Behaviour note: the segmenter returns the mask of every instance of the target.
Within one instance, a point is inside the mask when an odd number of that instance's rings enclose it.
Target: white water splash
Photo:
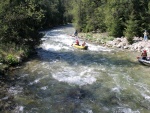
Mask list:
[[[15,113],[23,113],[24,111],[24,107],[22,106],[17,106],[15,109]]]
[[[93,113],[93,111],[88,109],[87,110],[86,109],[87,113]]]
[[[30,74],[21,74],[23,75],[17,78],[20,79],[28,76]]]
[[[133,85],[138,86],[139,90],[140,92],[141,90],[141,93],[145,92],[150,93],[150,91],[147,85],[142,83],[137,83]]]
[[[48,87],[49,86],[45,86],[40,88],[43,90],[46,90]]]
[[[38,78],[32,82],[29,83],[29,85],[31,85],[36,84],[40,82],[40,80],[44,79],[48,77],[48,75]]]
[[[120,93],[121,87],[119,86],[117,87],[115,87],[110,90],[113,92],[115,92]]]
[[[22,92],[23,88],[19,86],[15,86],[17,87],[10,87],[8,90],[8,92],[12,95],[17,95],[17,94]]]
[[[66,68],[68,67],[64,68],[65,69],[61,70],[61,72],[57,72],[52,74],[53,78],[57,79],[57,80],[62,82],[66,82],[70,84],[73,84],[81,86],[83,85],[90,84],[94,84],[92,83],[96,82],[96,76],[93,75],[93,70],[91,69],[88,70],[88,69],[81,67],[82,69],[82,71],[80,72],[75,71],[70,68]]]
[[[95,45],[87,43],[88,47],[88,50],[93,51],[102,51],[111,52],[112,50],[112,49],[98,45]]]
[[[10,97],[7,96],[2,98],[1,97],[0,101],[2,100],[6,100]]]
[[[136,110],[138,111],[133,111],[132,109],[123,107],[116,107],[118,108],[113,108],[113,113],[140,113],[140,111]]]
[[[146,100],[150,102],[150,96],[146,94],[142,93],[142,95],[145,99]]]
[[[48,50],[54,51],[65,50],[63,49],[67,50],[71,50],[74,48],[70,45],[75,42],[76,38],[77,37],[73,37],[66,34],[64,34],[60,33],[62,34],[57,33],[59,34],[55,33],[59,31],[50,31],[52,32],[48,32],[44,37],[42,40],[45,40],[41,46],[43,49]],[[91,51],[102,51],[111,52],[112,50],[113,49],[109,49],[109,48],[98,45],[90,44],[91,43],[86,43],[88,47],[88,50]],[[49,39],[49,37],[51,41],[52,40],[56,43],[49,44],[51,43],[47,43]],[[84,43],[82,42],[84,41],[79,39],[80,44]],[[47,38],[47,39],[45,38],[46,36]]]

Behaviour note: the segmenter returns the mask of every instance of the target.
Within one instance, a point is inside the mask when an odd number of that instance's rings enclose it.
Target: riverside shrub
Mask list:
[[[8,56],[7,55],[5,60],[8,64],[13,65],[18,63],[18,60],[14,55],[10,54]]]

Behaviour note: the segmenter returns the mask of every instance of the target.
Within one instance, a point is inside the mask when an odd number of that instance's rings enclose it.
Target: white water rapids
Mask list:
[[[18,79],[13,87],[9,88],[9,92],[14,95],[14,99],[17,106],[14,112],[19,113],[148,113],[150,109],[150,68],[139,64],[136,59],[136,53],[129,51],[116,50],[87,42],[88,50],[80,50],[73,47],[70,45],[77,39],[71,36],[75,29],[71,26],[64,26],[50,30],[44,32],[43,42],[37,50],[38,53],[36,58],[29,61],[14,73],[18,76]],[[86,40],[79,39],[81,43]]]

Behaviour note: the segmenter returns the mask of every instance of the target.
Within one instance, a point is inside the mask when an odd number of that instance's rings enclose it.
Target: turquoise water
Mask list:
[[[69,36],[74,33],[74,28],[70,26],[64,26],[44,32],[43,42],[37,50],[38,53],[36,57],[26,63],[13,73],[18,77],[13,86],[8,89],[9,93],[14,96],[14,101],[16,105],[16,109],[11,112],[20,113],[148,113],[150,109],[150,68],[142,65],[138,63],[136,58],[139,54],[139,53],[128,51],[124,51],[120,49],[116,49],[103,47],[99,45],[88,43],[89,49],[87,50],[80,50],[72,47],[71,44],[75,41],[75,37]],[[84,40],[79,39],[82,43]]]

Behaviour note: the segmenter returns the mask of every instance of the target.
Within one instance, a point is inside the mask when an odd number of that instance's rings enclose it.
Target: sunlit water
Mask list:
[[[71,44],[75,41],[75,37],[70,36],[74,33],[74,28],[70,26],[64,26],[44,32],[43,42],[37,50],[39,56],[29,61],[14,73],[19,77],[16,81],[14,86],[10,87],[8,91],[13,95],[14,95],[14,99],[17,106],[13,112],[18,113],[149,113],[150,109],[150,68],[142,65],[138,63],[136,58],[138,54],[134,52],[113,49],[104,47],[90,43],[87,43],[90,49],[86,50],[80,50],[72,47]],[[84,40],[79,39],[81,43]]]

